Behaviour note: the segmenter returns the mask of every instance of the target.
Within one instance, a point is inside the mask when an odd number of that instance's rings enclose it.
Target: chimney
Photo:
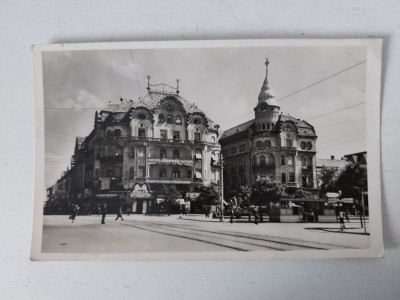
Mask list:
[[[331,160],[334,160],[334,155],[331,155]]]

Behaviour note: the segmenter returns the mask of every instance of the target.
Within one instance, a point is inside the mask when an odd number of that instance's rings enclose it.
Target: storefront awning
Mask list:
[[[202,179],[202,175],[201,172],[196,172],[195,175],[196,179]]]
[[[176,199],[176,204],[180,205],[184,205],[185,203],[184,199],[180,198],[181,199]]]
[[[202,159],[202,155],[200,153],[196,153],[195,156],[195,158],[201,160]]]
[[[159,205],[160,203],[165,201],[165,199],[163,198],[157,198],[156,200]]]

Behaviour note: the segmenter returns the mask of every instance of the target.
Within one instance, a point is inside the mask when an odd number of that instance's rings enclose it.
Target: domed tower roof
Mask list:
[[[269,61],[267,57],[265,64],[266,66],[266,74],[265,79],[261,88],[261,90],[258,97],[258,102],[266,102],[268,105],[277,106],[275,95],[271,87],[270,86],[268,79],[268,69]]]

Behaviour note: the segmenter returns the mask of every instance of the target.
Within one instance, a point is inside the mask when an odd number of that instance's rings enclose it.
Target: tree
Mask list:
[[[320,198],[325,197],[326,193],[329,192],[337,192],[338,190],[336,186],[336,182],[338,175],[339,171],[335,168],[331,167],[323,167],[321,173],[321,182],[322,182],[319,189],[319,196]]]
[[[274,182],[267,179],[258,179],[253,182],[251,189],[251,202],[255,205],[259,206],[260,210],[260,221],[263,222],[262,213],[262,205],[266,205],[268,212],[270,207],[270,203],[280,201],[281,197],[284,192],[284,188],[282,184],[278,182]]]
[[[171,207],[171,205],[175,205],[177,199],[180,198],[181,198],[181,194],[177,191],[176,186],[177,185],[171,185],[167,186],[164,186],[165,193],[167,204],[168,202],[167,208],[168,216],[170,215]]]
[[[210,206],[214,204],[219,198],[219,194],[215,188],[211,185],[207,186],[201,186],[200,189],[200,193],[198,197],[197,196],[196,201],[199,201],[204,207],[205,205],[206,210],[209,210]]]
[[[352,198],[360,200],[361,198],[361,190],[367,191],[368,187],[367,182],[367,169],[359,164],[348,164],[340,173],[337,178],[335,184],[336,188],[342,192],[342,196],[346,198]]]
[[[248,214],[248,219],[250,223],[251,221],[250,200],[251,191],[250,187],[246,186],[241,186],[240,185],[238,194],[237,194],[239,202],[238,205],[239,205],[241,209],[246,209]]]

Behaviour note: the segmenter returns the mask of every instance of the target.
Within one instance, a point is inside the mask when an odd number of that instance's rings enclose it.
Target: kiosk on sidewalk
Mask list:
[[[327,200],[323,199],[313,198],[305,198],[295,199],[289,198],[291,199],[282,199],[278,202],[271,204],[271,208],[269,217],[271,222],[286,222],[290,223],[297,222],[336,222],[336,218],[335,211],[334,207],[326,203]]]

